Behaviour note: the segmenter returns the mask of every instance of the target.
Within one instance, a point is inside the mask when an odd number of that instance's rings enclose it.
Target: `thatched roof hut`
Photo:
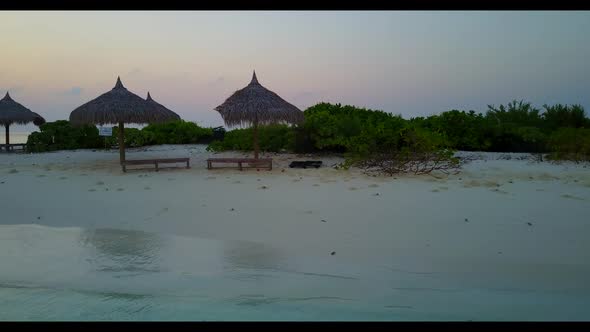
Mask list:
[[[148,92],[146,100],[149,103],[158,111],[163,113],[169,120],[180,120],[180,116],[174,112],[152,99],[150,92]]]
[[[255,158],[258,158],[258,133],[257,129],[259,124],[287,123],[296,124],[304,121],[304,116],[303,112],[293,105],[289,103],[273,92],[262,86],[258,81],[254,71],[251,82],[244,88],[235,92],[222,104],[213,109],[220,113],[226,125],[231,126],[249,124],[254,125],[254,140]]]
[[[70,121],[74,124],[97,124],[102,125],[107,124],[128,123],[143,124],[148,123],[163,122],[180,118],[177,114],[173,112],[165,114],[155,109],[152,104],[147,102],[142,98],[126,89],[118,76],[115,87],[111,91],[107,92],[75,109],[70,115]]]
[[[134,123],[139,124],[164,122],[181,118],[173,111],[163,112],[158,109],[151,103],[126,89],[118,76],[115,87],[111,91],[107,92],[75,109],[70,115],[70,120],[74,125],[87,124],[97,124],[101,125],[118,123],[119,135],[120,158],[121,164],[125,159],[124,134],[124,123]]]
[[[38,114],[30,110],[19,103],[13,100],[7,92],[4,98],[0,100],[0,125],[5,125],[6,138],[6,142],[5,140],[7,151],[9,143],[9,128],[12,123],[25,124],[32,122],[38,126],[45,123],[45,119]]]

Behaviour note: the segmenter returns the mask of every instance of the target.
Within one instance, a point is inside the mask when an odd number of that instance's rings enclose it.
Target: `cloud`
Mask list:
[[[217,79],[211,80],[207,82],[207,86],[217,86],[223,84],[225,82],[225,78],[223,77],[218,77]]]
[[[70,90],[70,94],[75,95],[80,95],[82,93],[83,89],[80,87],[72,87]]]
[[[60,92],[59,95],[70,96],[78,96],[82,94],[83,88],[76,86],[73,87],[67,90]]]
[[[144,73],[143,72],[140,68],[139,68],[137,67],[133,69],[126,74],[129,76],[138,76]]]

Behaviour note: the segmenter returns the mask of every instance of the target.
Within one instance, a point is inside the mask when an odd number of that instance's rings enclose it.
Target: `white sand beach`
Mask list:
[[[358,170],[339,170],[332,168],[342,158],[269,154],[274,160],[273,170],[206,169],[206,159],[212,155],[202,144],[128,149],[127,158],[191,156],[191,169],[137,170],[121,173],[117,151],[83,150],[33,154],[0,154],[0,197],[2,234],[0,240],[0,283],[6,287],[40,287],[87,291],[95,271],[80,252],[67,253],[83,232],[108,229],[177,239],[173,247],[161,250],[159,264],[170,293],[176,284],[179,292],[233,298],[233,304],[254,301],[256,311],[271,299],[300,298],[338,298],[353,301],[356,312],[376,312],[368,319],[475,320],[586,320],[590,315],[590,213],[590,167],[586,164],[537,162],[530,154],[502,153],[459,153],[474,158],[459,174],[438,179],[432,176],[367,176]],[[184,278],[188,275],[207,275],[222,278],[227,272],[215,266],[216,245],[196,246],[190,239],[250,244],[237,249],[243,256],[241,262],[263,274],[270,271],[301,272],[305,276],[334,276],[323,283],[287,278],[284,284],[257,279],[242,285],[200,287]],[[158,288],[150,281],[125,282],[112,278],[102,284],[112,292],[140,294]],[[292,169],[287,166],[291,160],[323,160],[321,169]],[[329,313],[314,316],[300,308],[285,319],[333,319]],[[281,319],[280,317],[242,314],[243,319]],[[29,319],[35,316],[11,316],[6,310],[2,319]],[[246,156],[237,152],[224,152],[215,156]],[[202,319],[217,319],[211,312]],[[167,314],[166,319],[183,317]]]

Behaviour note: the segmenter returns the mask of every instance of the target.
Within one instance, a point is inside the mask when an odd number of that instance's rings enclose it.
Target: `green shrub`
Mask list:
[[[259,126],[258,131],[259,145],[260,151],[273,152],[279,152],[283,150],[292,151],[295,145],[295,133],[293,129],[286,125],[269,125],[267,126]],[[245,128],[243,129],[236,129],[226,132],[223,141],[213,141],[208,147],[208,151],[224,151],[228,150],[243,151],[253,151],[253,128]]]
[[[590,161],[590,128],[559,128],[549,137],[549,145],[551,152],[549,156],[550,159],[564,159],[578,161]]]
[[[28,137],[27,144],[28,151],[35,152],[41,152],[61,150],[81,149],[90,148],[99,148],[104,146],[104,141],[98,134],[98,130],[95,126],[87,125],[76,127],[70,125],[69,121],[63,120],[46,123],[40,126],[40,132],[34,132]]]
[[[168,122],[167,123],[151,124],[142,129],[142,132],[145,133],[144,139],[146,140],[146,145],[173,144],[194,144],[201,143],[205,140],[213,136],[213,128],[202,128],[195,123],[182,120]]]
[[[94,125],[72,126],[66,119],[39,126],[41,131],[32,133],[28,138],[27,147],[31,152],[38,152],[73,149],[102,148],[118,145],[118,126],[113,127],[113,134],[109,137],[100,137],[97,129]],[[213,137],[213,129],[200,127],[194,123],[181,120],[165,123],[148,125],[142,129],[132,128],[125,128],[125,145],[129,147],[139,147],[148,145],[167,144],[190,144],[201,143]]]

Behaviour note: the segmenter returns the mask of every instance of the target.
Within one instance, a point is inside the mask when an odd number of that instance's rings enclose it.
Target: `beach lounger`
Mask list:
[[[186,163],[186,169],[190,168],[190,158],[160,158],[158,159],[153,159],[131,160],[126,160],[122,162],[122,166],[123,172],[127,172],[127,165],[154,165],[157,172],[160,169],[159,164],[180,163]]]
[[[268,159],[241,158],[240,158],[211,158],[207,160],[207,169],[213,169],[213,163],[237,163],[240,170],[243,170],[243,168],[267,168],[272,171],[272,159],[268,158]]]

